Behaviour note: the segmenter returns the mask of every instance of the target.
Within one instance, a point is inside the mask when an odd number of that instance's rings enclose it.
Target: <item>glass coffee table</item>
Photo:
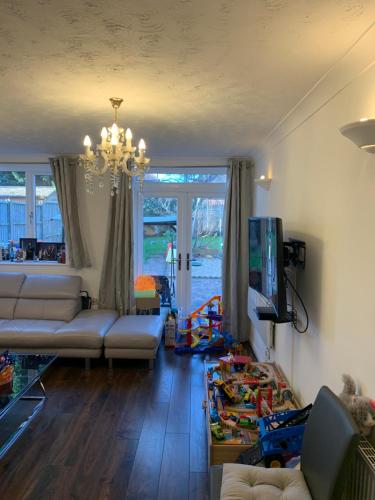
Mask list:
[[[41,377],[47,369],[58,356],[54,354],[25,354],[11,352],[7,353],[0,353],[0,357],[5,354],[5,360],[8,365],[13,367],[13,375],[10,381],[0,385],[0,429],[7,418],[12,425],[12,412],[16,412],[21,404],[32,404],[31,412],[27,413],[19,424],[15,426],[15,430],[9,429],[9,435],[5,434],[0,442],[0,459],[3,457],[18,438],[26,429],[35,416],[41,411],[46,399],[46,392]]]

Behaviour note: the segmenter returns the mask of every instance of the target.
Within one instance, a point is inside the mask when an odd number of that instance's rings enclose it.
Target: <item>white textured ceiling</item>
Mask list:
[[[107,98],[115,95],[126,98],[120,113],[120,125],[131,127],[136,137],[144,136],[151,156],[212,157],[248,154],[284,115],[347,50],[375,19],[375,2],[348,0],[62,0],[0,0],[0,153],[36,153],[79,152],[84,133],[96,137],[102,125],[112,123],[112,111]]]

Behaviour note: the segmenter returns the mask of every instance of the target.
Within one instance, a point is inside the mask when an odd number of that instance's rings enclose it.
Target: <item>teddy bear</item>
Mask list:
[[[375,425],[375,401],[367,397],[356,394],[356,385],[354,380],[350,375],[344,374],[342,378],[344,383],[343,391],[339,396],[340,398],[348,408],[358,426],[361,435],[365,436],[369,435],[372,429]]]

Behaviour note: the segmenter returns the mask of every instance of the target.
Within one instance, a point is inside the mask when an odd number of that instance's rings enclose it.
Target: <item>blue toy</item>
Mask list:
[[[259,440],[257,445],[242,453],[238,462],[254,465],[264,459],[266,467],[284,467],[285,463],[293,457],[300,455],[305,425],[311,410],[312,406],[311,404],[302,409],[286,411],[272,414],[258,420],[259,430]]]

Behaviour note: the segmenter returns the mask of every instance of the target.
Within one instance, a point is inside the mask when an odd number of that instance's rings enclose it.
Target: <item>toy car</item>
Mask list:
[[[251,429],[256,429],[257,425],[256,418],[255,419],[250,416],[246,415],[242,415],[238,417],[237,421],[237,425],[242,428]]]
[[[211,423],[210,426],[211,432],[216,439],[219,440],[223,440],[224,438],[224,434],[219,424],[220,423]]]
[[[237,401],[237,397],[235,393],[232,390],[229,385],[225,383],[222,379],[218,379],[214,381],[214,384],[221,389],[226,397],[233,403]]]
[[[210,419],[212,423],[216,423],[220,422],[220,418],[216,408],[213,405],[210,409]]]

